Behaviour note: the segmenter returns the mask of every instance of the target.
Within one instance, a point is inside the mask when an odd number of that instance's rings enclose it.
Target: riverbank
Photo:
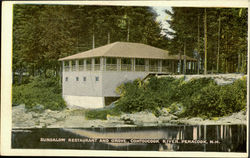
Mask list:
[[[108,127],[128,127],[157,126],[180,125],[201,125],[234,124],[247,124],[247,119],[246,112],[242,111],[233,114],[228,116],[221,117],[217,117],[210,120],[197,117],[193,118],[179,118],[169,113],[163,109],[161,114],[158,118],[153,114],[149,112],[140,112],[132,114],[123,114],[119,116],[107,116],[107,120],[86,120],[85,115],[86,109],[80,108],[67,108],[63,110],[59,111],[46,110],[42,112],[27,111],[23,105],[22,105],[12,107],[12,124],[13,128],[75,128]]]

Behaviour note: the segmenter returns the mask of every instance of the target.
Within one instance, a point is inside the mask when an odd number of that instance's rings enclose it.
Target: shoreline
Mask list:
[[[214,120],[204,119],[198,117],[188,118],[177,118],[176,116],[169,114],[162,115],[156,118],[152,113],[148,112],[140,112],[132,114],[123,114],[120,116],[108,116],[106,120],[87,120],[84,114],[87,109],[66,109],[59,111],[46,110],[40,113],[31,111],[27,112],[24,105],[14,106],[12,113],[12,129],[20,129],[43,128],[109,128],[132,127],[153,127],[176,126],[184,126],[214,125],[247,125],[247,119],[246,112],[242,111],[232,114],[228,116],[218,117]]]

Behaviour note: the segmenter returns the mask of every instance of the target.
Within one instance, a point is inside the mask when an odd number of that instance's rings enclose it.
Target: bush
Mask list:
[[[227,115],[231,113],[246,109],[246,103],[247,89],[246,78],[241,79],[236,81],[232,84],[224,85],[217,85],[215,81],[211,78],[207,78],[193,79],[189,81],[184,81],[184,78],[176,79],[169,77],[160,78],[152,77],[145,83],[139,80],[135,80],[134,82],[129,82],[121,85],[118,89],[122,97],[117,101],[116,105],[124,112],[130,112],[130,113],[148,110],[152,112],[157,116],[160,108],[166,107],[166,108],[170,109],[170,113],[173,113],[181,117],[187,116],[214,117],[222,116]]]
[[[234,112],[238,112],[241,110],[245,110],[246,108],[246,104],[247,88],[246,79],[242,78],[244,79],[236,80],[234,83],[226,85],[220,86],[215,84],[211,84],[211,83],[205,87],[202,88],[197,94],[192,96],[188,101],[186,105],[187,107],[186,115],[194,116],[211,117],[217,117],[226,115],[230,114]]]
[[[32,108],[36,109],[37,106],[41,106],[45,108],[43,109],[60,110],[67,106],[66,105],[62,97],[61,92],[62,90],[59,84],[59,81],[55,78],[36,77],[32,79],[30,83],[23,85],[17,86],[13,86],[12,91],[12,104],[15,105],[25,104],[25,108],[32,110]]]
[[[106,120],[108,115],[117,116],[121,114],[121,112],[119,108],[117,107],[115,107],[111,109],[103,109],[87,110],[85,113],[85,117],[90,120],[93,119],[97,119]]]
[[[160,78],[152,77],[145,83],[138,79],[132,82],[128,82],[121,85],[118,89],[122,97],[120,98],[116,104],[123,112],[137,112],[141,111],[148,110],[152,112],[157,116],[159,112],[158,108],[167,107],[172,104],[174,100],[176,91],[177,91],[177,87],[183,80],[183,78],[179,79],[175,79],[170,77],[168,78]]]

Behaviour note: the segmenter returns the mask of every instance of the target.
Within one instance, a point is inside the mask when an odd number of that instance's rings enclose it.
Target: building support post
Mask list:
[[[79,60],[76,60],[76,71],[79,71]]]
[[[121,58],[117,58],[117,71],[121,71]]]
[[[65,70],[65,66],[63,65],[65,65],[65,61],[62,61],[62,72],[66,71]]]
[[[158,72],[162,72],[162,60],[158,60]]]
[[[95,59],[93,57],[91,60],[91,70],[94,71],[95,69]]]
[[[145,59],[145,71],[148,72],[149,72],[149,59]]]
[[[175,73],[175,62],[176,61],[172,60],[172,73]]]
[[[104,69],[104,58],[102,56],[100,59],[100,71],[103,71]]]
[[[183,63],[184,61],[183,66],[183,73],[185,76],[187,67],[186,64],[186,42],[185,40],[184,47],[184,54],[183,58],[184,56]]]
[[[135,58],[130,59],[132,60],[132,71],[135,71],[135,66],[136,62],[135,64]]]
[[[106,59],[107,58],[103,57],[103,71],[106,71]]]
[[[72,61],[70,59],[69,64],[69,70],[72,71]]]
[[[87,71],[87,66],[86,59],[84,59],[84,64],[83,62],[84,66],[83,70],[86,71]]]

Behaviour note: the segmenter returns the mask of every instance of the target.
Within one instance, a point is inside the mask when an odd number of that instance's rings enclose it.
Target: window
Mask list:
[[[65,81],[68,81],[68,77],[65,77]]]
[[[86,81],[86,77],[83,77],[83,81]]]
[[[96,81],[99,81],[99,77],[97,75],[95,78]]]
[[[79,81],[79,77],[76,77],[76,81]]]
[[[86,59],[86,64],[91,64],[91,58],[87,58],[89,59]]]
[[[64,61],[64,66],[69,66],[69,61]]]
[[[136,65],[145,65],[145,60],[143,59],[136,59],[135,61]]]
[[[76,65],[76,61],[74,60],[72,60],[72,66],[75,66]]]
[[[158,64],[158,60],[154,59],[150,59],[152,60],[149,60],[149,65],[153,66],[157,66]]]
[[[100,64],[100,58],[95,58],[94,61],[95,59],[95,64]]]
[[[84,60],[82,59],[80,60],[79,61],[79,65],[84,65]]]
[[[162,60],[162,66],[169,66],[170,65],[170,61],[168,60]]]
[[[131,59],[127,58],[122,58],[121,60],[121,64],[131,64]]]
[[[106,62],[108,63],[106,64],[117,64],[117,62],[116,58],[107,58]]]

